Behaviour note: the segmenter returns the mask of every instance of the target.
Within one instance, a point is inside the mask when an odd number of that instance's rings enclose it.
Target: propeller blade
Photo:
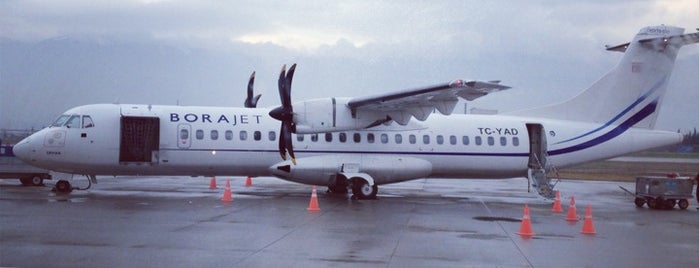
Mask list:
[[[247,90],[247,97],[243,105],[247,108],[256,108],[257,104],[258,101],[261,96],[261,94],[259,94],[253,97],[254,93],[254,84],[255,76],[256,72],[253,71],[249,79]]]
[[[250,76],[247,89],[247,97],[248,99],[252,99],[254,92],[254,84],[255,76],[256,72],[254,70]]]
[[[279,152],[283,160],[286,160],[286,147],[285,135],[284,133],[288,131],[285,129],[285,125],[283,122],[280,129],[279,140]]]
[[[285,146],[288,152],[290,157],[293,164],[296,165],[295,155],[294,154],[292,141],[291,132],[291,128],[292,122],[288,121],[283,122],[284,129],[285,127],[283,135],[285,142]]]
[[[289,97],[288,98],[287,92],[285,88],[286,84],[286,65],[284,65],[280,73],[278,81],[278,88],[281,102],[283,110],[287,106],[286,101]]]
[[[286,82],[285,86],[287,101],[287,106],[290,110],[291,108],[291,103],[290,99],[291,87],[292,82],[296,66],[296,64],[293,64],[289,69],[289,70],[286,75]]]

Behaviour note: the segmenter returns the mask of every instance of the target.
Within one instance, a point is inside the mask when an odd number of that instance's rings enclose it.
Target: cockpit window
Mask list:
[[[83,118],[83,128],[89,128],[94,127],[94,124],[90,116],[86,115],[84,115]]]
[[[80,128],[81,126],[81,119],[79,115],[72,115],[68,120],[65,125],[68,128]]]
[[[53,127],[60,127],[64,125],[65,123],[70,117],[69,115],[61,115],[50,125]]]

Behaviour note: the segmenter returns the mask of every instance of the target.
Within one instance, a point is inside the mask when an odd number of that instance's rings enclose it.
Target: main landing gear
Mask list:
[[[43,183],[44,177],[40,175],[33,174],[33,175],[22,177],[20,179],[21,184],[24,186],[41,186],[45,185]]]
[[[352,189],[353,199],[366,200],[373,200],[377,198],[378,188],[378,184],[371,185],[364,179],[359,177],[355,177],[348,179],[343,176],[338,176],[334,184],[328,185],[328,191],[332,193],[341,194],[347,194],[350,188]]]
[[[377,198],[378,187],[375,183],[372,187],[365,179],[355,179],[352,183],[352,191],[355,198],[363,200],[367,199],[371,199],[373,200]]]

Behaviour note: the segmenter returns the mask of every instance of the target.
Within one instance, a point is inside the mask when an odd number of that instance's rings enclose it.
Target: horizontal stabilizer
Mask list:
[[[699,31],[694,33],[686,34],[670,36],[658,37],[638,40],[639,43],[645,46],[649,46],[656,47],[661,49],[668,45],[681,46],[695,43],[699,43]],[[625,52],[628,47],[629,47],[630,43],[626,43],[621,45],[611,46],[606,46],[606,50],[610,51]]]

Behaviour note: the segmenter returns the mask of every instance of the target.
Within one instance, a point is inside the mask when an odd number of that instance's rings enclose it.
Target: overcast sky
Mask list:
[[[468,106],[506,111],[561,101],[578,93],[615,66],[622,54],[604,51],[604,45],[626,43],[644,26],[666,24],[686,28],[686,32],[694,32],[699,25],[699,4],[694,0],[662,1],[611,1],[589,0],[567,1],[182,1],[154,0],[89,1],[75,0],[52,1],[0,1],[0,41],[4,43],[0,56],[0,128],[43,127],[63,111],[77,105],[106,102],[199,105],[242,105],[247,77],[253,69],[258,72],[256,88],[263,96],[259,106],[277,106],[276,78],[282,64],[299,63],[292,94],[294,100],[331,96],[358,96],[440,83],[459,78],[502,81],[513,89],[479,99]],[[683,47],[658,122],[658,128],[673,130],[699,127],[696,102],[699,97],[699,45]]]

